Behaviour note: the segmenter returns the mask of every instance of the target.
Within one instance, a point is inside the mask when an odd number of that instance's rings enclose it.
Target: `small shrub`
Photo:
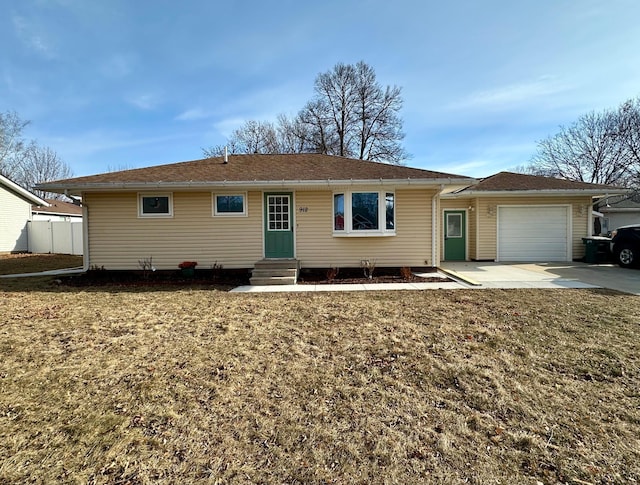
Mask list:
[[[372,279],[376,266],[376,260],[362,259],[360,265],[363,270],[365,278]]]
[[[337,267],[332,267],[327,270],[326,274],[326,278],[328,281],[332,281],[336,279],[336,278],[339,273],[339,268]]]
[[[181,269],[195,269],[198,263],[194,261],[183,261],[177,266]]]
[[[403,280],[411,280],[413,275],[410,267],[403,267],[400,269],[400,273]]]
[[[223,268],[223,265],[218,263],[215,261],[211,266],[212,273],[212,277],[213,281],[217,280],[220,276],[222,272]]]
[[[150,258],[145,258],[141,260],[138,260],[138,264],[141,269],[142,269],[142,275],[144,280],[148,279],[150,270],[152,272],[156,270],[154,266],[153,267],[153,262],[152,257],[148,257]]]

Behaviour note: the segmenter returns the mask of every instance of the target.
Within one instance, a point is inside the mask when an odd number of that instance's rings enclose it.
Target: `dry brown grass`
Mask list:
[[[45,285],[35,291],[14,290],[0,282],[0,483],[375,483],[631,483],[640,480],[640,334],[640,298],[601,290],[479,290],[321,294],[235,294],[200,289],[158,290],[105,288],[80,291]]]
[[[81,256],[54,254],[0,254],[0,275],[16,274],[20,274],[67,268],[80,267],[84,264]]]

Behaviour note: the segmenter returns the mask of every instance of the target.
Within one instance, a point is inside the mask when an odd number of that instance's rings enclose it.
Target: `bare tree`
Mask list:
[[[399,112],[402,106],[401,89],[395,86],[383,88],[377,81],[374,69],[362,61],[354,65],[338,63],[332,70],[319,74],[314,83],[315,95],[293,119],[281,114],[275,123],[249,120],[232,133],[229,143],[233,148],[229,153],[321,153],[394,163],[399,163],[410,156],[399,143],[404,137]],[[218,156],[225,147],[212,147],[203,151],[206,156]]]
[[[575,122],[567,127],[561,125],[559,133],[538,142],[538,151],[524,171],[566,179],[595,183],[627,186],[636,180],[640,171],[640,130],[640,104],[637,100],[625,102],[618,110],[605,110],[601,112],[591,112],[582,116]]]
[[[30,122],[22,120],[15,112],[0,113],[0,173],[27,189],[40,195],[51,198],[63,198],[60,194],[43,193],[34,189],[36,184],[51,180],[66,178],[72,175],[70,168],[51,148],[38,145],[36,141],[25,142],[22,131]]]
[[[402,106],[401,89],[396,86],[383,88],[377,81],[375,72],[371,66],[361,61],[354,65],[337,64],[332,70],[318,76],[315,83],[316,98],[302,110],[301,118],[312,127],[311,132],[317,135],[319,143],[314,143],[325,153],[393,163],[399,163],[410,156],[399,143],[404,137],[402,130],[402,121],[398,114]]]
[[[5,113],[0,113],[0,173],[9,178],[15,180],[17,177],[17,164],[23,153],[25,144],[22,134],[23,129],[30,123],[23,120],[14,112],[9,111]]]
[[[204,156],[208,158],[219,157],[224,155],[226,149],[228,154],[235,154],[244,153],[240,148],[237,143],[235,139],[229,139],[227,145],[216,145],[206,148],[202,148]]]
[[[44,198],[61,198],[60,194],[49,193],[37,190],[34,187],[39,183],[52,180],[68,178],[72,176],[70,168],[60,158],[55,151],[48,147],[41,147],[33,140],[26,148],[18,166],[18,180],[21,185]]]
[[[628,158],[632,163],[632,167],[630,176],[632,184],[637,188],[640,188],[640,97],[626,101],[621,105],[618,111],[618,117],[619,135]]]

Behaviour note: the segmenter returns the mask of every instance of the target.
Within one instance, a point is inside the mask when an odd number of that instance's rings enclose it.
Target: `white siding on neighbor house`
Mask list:
[[[63,221],[82,222],[82,216],[70,215],[53,214],[45,213],[35,213],[31,215],[33,221]]]
[[[249,267],[262,258],[262,192],[248,192],[248,215],[236,217],[213,217],[212,192],[173,192],[173,217],[138,218],[138,193],[86,193],[83,199],[88,209],[89,266],[104,267],[109,270],[139,269],[138,261],[151,258],[156,269],[177,269],[179,263],[186,260],[198,262],[198,268],[208,269],[215,263],[221,264],[226,268],[242,268]]]
[[[20,197],[0,184],[0,252],[27,251],[28,247],[27,221],[31,220],[31,202]]]
[[[602,211],[604,214],[605,223],[603,229],[607,231],[612,231],[622,226],[629,225],[640,224],[640,209],[633,210],[616,212],[608,212]]]
[[[319,268],[332,266],[339,267],[358,267],[363,259],[374,259],[378,267],[409,266],[430,266],[432,262],[432,240],[431,200],[436,191],[427,189],[415,190],[397,189],[395,193],[395,216],[396,236],[348,237],[337,237],[333,235],[333,191],[299,191],[295,193],[296,213],[296,255],[302,267]],[[361,188],[357,189],[377,191],[380,187]]]

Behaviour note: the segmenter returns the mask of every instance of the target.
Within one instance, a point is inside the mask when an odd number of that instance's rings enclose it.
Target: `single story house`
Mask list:
[[[628,194],[606,197],[598,202],[596,209],[601,217],[601,234],[605,235],[619,227],[627,225],[640,224],[640,192],[636,191]]]
[[[81,205],[56,199],[44,199],[48,205],[33,205],[32,210],[32,221],[47,221],[51,222],[56,221],[82,222],[82,210]]]
[[[490,259],[503,261],[517,259],[569,260],[583,256],[580,238],[590,234],[588,221],[593,196],[619,192],[613,188],[504,173],[481,181],[468,177],[408,167],[318,154],[250,154],[206,159],[62,180],[38,185],[44,190],[82,197],[85,222],[85,265],[115,270],[138,270],[140,260],[152,258],[156,269],[176,269],[181,261],[197,261],[199,269],[221,264],[226,268],[252,268],[261,260],[294,260],[302,268],[357,267],[364,260],[375,260],[378,267],[437,267],[443,259]],[[512,227],[521,232],[524,218],[533,228],[529,233],[543,235],[533,253],[518,252]],[[463,250],[450,249],[452,239],[462,240]]]
[[[29,250],[28,237],[27,222],[32,220],[32,204],[44,206],[49,205],[46,201],[6,177],[0,175],[0,252],[25,252]]]

